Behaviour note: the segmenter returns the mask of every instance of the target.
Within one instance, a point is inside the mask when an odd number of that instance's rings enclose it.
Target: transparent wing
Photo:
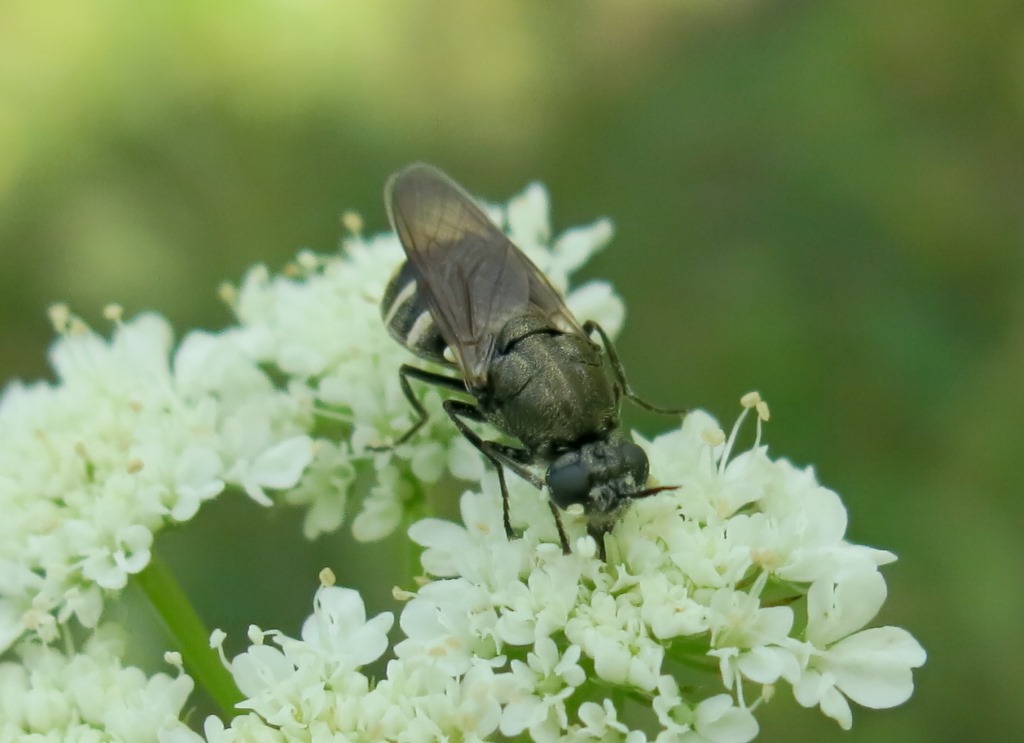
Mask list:
[[[395,174],[386,185],[385,200],[391,222],[418,277],[418,290],[422,293],[444,340],[454,350],[469,387],[480,387],[486,382],[487,372],[497,335],[509,320],[528,311],[539,311],[560,331],[584,334],[561,298],[536,266],[501,232],[462,188],[437,168],[418,162]]]

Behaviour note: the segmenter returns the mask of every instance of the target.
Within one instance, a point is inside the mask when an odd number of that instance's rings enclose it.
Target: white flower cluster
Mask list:
[[[51,642],[71,617],[89,629],[99,623],[105,594],[118,591],[149,563],[153,535],[168,523],[191,520],[202,503],[234,484],[263,506],[272,504],[266,490],[286,491],[285,501],[307,505],[306,536],[336,530],[343,520],[350,486],[363,473],[369,490],[352,525],[356,537],[365,540],[384,537],[399,525],[404,509],[447,470],[472,481],[483,476],[482,458],[448,425],[435,392],[427,391],[426,404],[436,414],[416,444],[372,455],[365,448],[404,430],[412,422],[409,405],[398,386],[397,368],[411,356],[384,331],[378,308],[385,284],[403,256],[396,235],[389,233],[370,239],[350,236],[341,255],[323,259],[303,253],[288,277],[271,278],[263,267],[251,270],[239,290],[226,291],[241,323],[217,333],[193,332],[174,350],[168,322],[152,313],[122,323],[120,307],[107,308],[116,330],[108,341],[60,305],[51,312],[60,336],[50,352],[56,383],[8,384],[0,398],[0,591],[0,653],[28,630]],[[546,191],[535,184],[505,207],[490,212],[564,290],[570,273],[610,239],[612,229],[607,221],[567,232],[551,245]],[[599,317],[613,332],[621,323],[624,309],[607,284],[595,283],[573,293],[570,300],[586,317]]]
[[[416,444],[370,455],[365,445],[385,441],[411,424],[408,404],[398,388],[397,369],[410,355],[386,334],[378,312],[385,283],[403,256],[397,238],[391,233],[368,240],[354,233],[345,242],[342,255],[322,259],[303,253],[288,276],[271,278],[264,268],[252,269],[238,291],[227,292],[240,324],[217,333],[191,332],[176,349],[166,320],[147,314],[123,323],[120,308],[112,305],[105,314],[116,326],[110,339],[103,338],[61,305],[51,315],[60,335],[50,353],[57,381],[7,385],[0,397],[0,591],[0,653],[26,635],[52,643],[72,618],[88,629],[99,626],[105,600],[150,563],[153,538],[166,524],[191,520],[202,503],[234,484],[264,506],[272,503],[267,490],[285,491],[285,501],[308,505],[307,536],[333,530],[342,523],[350,487],[358,475],[368,492],[352,525],[361,540],[382,537],[398,526],[404,508],[447,469],[468,480],[478,480],[485,473],[480,455],[436,415]],[[567,232],[551,245],[546,191],[534,185],[504,208],[490,208],[492,214],[564,291],[570,273],[610,239],[612,229],[607,221]],[[606,284],[595,283],[573,293],[569,301],[583,316],[598,318],[613,331],[622,323],[623,307]],[[426,405],[438,414],[438,396],[428,391]]]
[[[0,662],[0,742],[31,741],[61,743],[101,743],[105,741],[156,741],[160,735],[185,728],[179,718],[193,687],[193,680],[181,672],[175,657],[179,672],[175,678],[159,673],[147,678],[140,669],[122,664],[126,643],[123,630],[111,625],[100,625],[79,654],[66,655],[31,638],[18,645],[18,662]]]
[[[312,455],[308,418],[294,398],[278,390],[257,364],[218,336],[196,332],[188,336],[171,357],[171,331],[164,319],[149,314],[121,324],[116,307],[110,311],[118,324],[111,340],[103,339],[59,306],[52,314],[62,334],[50,352],[57,382],[8,385],[0,399],[0,604],[0,652],[29,630],[48,642],[57,637],[59,626],[75,616],[86,628],[98,625],[105,594],[123,589],[129,577],[148,565],[153,535],[168,523],[192,519],[202,502],[219,494],[228,483],[240,486],[256,500],[270,504],[264,489],[294,486]]]
[[[51,352],[57,382],[8,386],[0,403],[0,651],[15,644],[21,661],[0,664],[0,743],[37,732],[53,740],[194,742],[202,739],[178,720],[191,680],[152,676],[121,666],[119,645],[101,628],[80,654],[50,647],[72,617],[88,629],[98,627],[104,599],[148,565],[153,535],[169,523],[190,520],[202,503],[233,484],[263,505],[277,500],[307,506],[306,536],[336,530],[349,515],[357,539],[376,539],[393,531],[447,473],[472,484],[460,499],[463,524],[425,518],[409,528],[410,537],[421,546],[424,572],[415,592],[396,591],[406,602],[398,620],[402,635],[381,679],[364,669],[387,652],[391,613],[367,620],[361,597],[346,588],[322,588],[299,639],[252,627],[249,649],[226,664],[246,698],[234,720],[206,719],[206,741],[475,741],[524,736],[537,740],[747,741],[758,733],[754,713],[779,683],[789,684],[801,705],[819,707],[846,728],[852,723],[848,700],[876,709],[900,704],[912,693],[912,669],[924,663],[924,652],[908,632],[892,627],[865,629],[886,597],[879,568],[894,556],[845,542],[846,513],[837,496],[817,483],[812,472],[769,458],[759,436],[768,408],[754,395],[728,438],[704,412],[689,413],[680,428],[643,445],[658,483],[677,487],[632,504],[606,539],[607,561],[600,560],[581,513],[565,514],[574,551],[563,555],[544,494],[510,476],[512,522],[521,537],[506,539],[496,476],[441,412],[438,393],[422,389],[431,420],[414,439],[388,452],[373,447],[399,436],[413,421],[396,372],[411,356],[383,330],[378,302],[403,253],[393,234],[364,239],[353,219],[340,256],[303,254],[283,277],[255,267],[238,288],[225,288],[239,324],[216,334],[193,332],[173,351],[167,322],[149,314],[117,325],[111,340],[102,339],[61,308],[54,314],[62,334]],[[550,238],[546,193],[537,185],[490,214],[563,292],[570,273],[607,242],[612,230],[606,220]],[[614,333],[622,323],[623,307],[605,283],[594,283],[568,294],[570,308]],[[735,456],[742,419],[757,411],[755,445]]]
[[[425,548],[422,562],[429,576],[415,593],[397,592],[408,601],[398,621],[403,634],[383,679],[374,682],[359,667],[382,656],[393,617],[387,613],[367,622],[361,598],[349,589],[323,588],[299,641],[274,632],[251,631],[252,647],[229,664],[251,712],[225,725],[215,717],[206,721],[208,743],[250,740],[477,741],[525,735],[535,741],[750,741],[759,732],[754,713],[780,683],[789,683],[802,706],[818,706],[846,729],[853,723],[848,699],[874,709],[903,703],[913,691],[912,669],[925,662],[924,650],[906,631],[895,627],[867,628],[886,596],[878,566],[894,560],[890,553],[845,542],[846,513],[836,494],[816,483],[814,473],[771,458],[760,443],[733,457],[743,413],[728,439],[711,417],[699,410],[687,416],[681,428],[644,444],[658,478],[679,488],[633,504],[607,538],[609,561],[601,562],[580,518],[569,522],[577,550],[562,555],[543,496],[528,486],[513,485],[512,517],[523,537],[508,541],[503,533],[500,497],[486,477],[481,490],[462,497],[463,525],[429,518],[413,525],[410,536]],[[745,398],[746,407],[767,418],[767,407],[755,395]]]

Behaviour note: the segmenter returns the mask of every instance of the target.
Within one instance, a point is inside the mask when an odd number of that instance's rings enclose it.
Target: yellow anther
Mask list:
[[[751,391],[742,396],[740,400],[742,406],[749,409],[755,407],[762,400],[758,391]]]
[[[322,587],[330,587],[336,585],[336,577],[332,570],[328,567],[325,567],[319,572],[318,576]]]

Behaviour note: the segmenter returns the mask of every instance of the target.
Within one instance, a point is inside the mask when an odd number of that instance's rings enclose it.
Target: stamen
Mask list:
[[[758,415],[756,423],[756,434],[755,436],[754,449],[760,445],[762,432],[762,424],[768,421],[770,417],[768,406],[766,402],[762,400],[756,405],[755,409]]]
[[[394,586],[392,589],[392,597],[397,601],[404,602],[416,597],[416,594],[398,586]]]
[[[319,405],[313,405],[312,410],[314,414],[337,421],[347,423],[355,423],[355,418],[350,414],[344,414]]]
[[[740,400],[741,404],[744,408],[752,408],[757,406],[761,401],[761,397],[758,391],[751,391],[742,396]]]
[[[764,568],[757,577],[751,587],[749,593],[750,596],[754,598],[760,598],[766,586],[770,576],[770,571]]]
[[[328,567],[325,567],[319,572],[318,577],[322,587],[330,587],[336,585],[336,577],[332,570]]]
[[[747,709],[747,706],[744,697],[743,685],[741,672],[738,666],[738,658],[735,657],[730,659],[735,673],[737,702],[739,708],[743,709]]]
[[[209,647],[217,651],[222,663],[226,666],[230,665],[227,659],[223,648],[223,644],[227,636],[225,632],[219,628],[215,628],[211,633],[209,640]]]
[[[355,236],[359,236],[363,228],[363,219],[360,214],[354,211],[346,211],[341,216],[341,223],[345,230]]]
[[[67,332],[70,315],[69,307],[62,302],[49,306],[48,313],[51,324],[56,332],[61,333]]]
[[[741,397],[740,402],[744,409],[736,421],[732,429],[724,452],[719,462],[719,474],[723,474],[740,429],[749,410],[755,409],[758,416],[754,446],[756,447],[760,444],[761,432],[761,423],[768,420],[769,414],[768,406],[757,391],[751,391]]]
[[[701,436],[702,440],[707,444],[707,450],[709,471],[715,471],[715,449],[723,443],[726,439],[724,431],[719,428],[703,430]]]
[[[120,325],[124,311],[122,305],[115,303],[107,304],[103,309],[103,318]]]
[[[68,324],[67,331],[69,335],[76,336],[80,336],[87,335],[89,331],[89,327],[84,321],[77,317],[71,317]]]
[[[217,293],[219,298],[227,305],[232,306],[236,303],[238,293],[236,288],[231,282],[223,282],[218,288]]]
[[[714,429],[708,429],[701,432],[701,438],[708,446],[713,448],[718,446],[724,442],[726,438],[724,432],[719,427]]]
[[[725,446],[725,448],[719,461],[719,474],[723,474],[727,464],[731,455],[731,451],[735,443],[740,428],[748,412],[752,406],[745,405],[743,410],[735,422]],[[743,398],[748,398],[749,394]]]

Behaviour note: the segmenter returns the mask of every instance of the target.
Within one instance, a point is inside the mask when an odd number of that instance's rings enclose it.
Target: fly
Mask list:
[[[405,443],[426,421],[429,415],[411,389],[411,378],[473,398],[474,402],[447,398],[442,406],[457,428],[496,468],[503,500],[503,522],[508,539],[513,537],[504,471],[506,467],[547,493],[563,551],[570,551],[559,510],[579,504],[587,515],[588,529],[604,558],[604,534],[612,528],[622,510],[632,501],[670,488],[646,486],[650,467],[646,453],[621,430],[619,412],[623,396],[657,413],[678,414],[686,411],[660,409],[639,399],[627,384],[621,363],[607,334],[595,321],[578,322],[543,273],[518,249],[459,185],[435,167],[417,162],[392,176],[384,190],[388,215],[407,256],[385,290],[380,312],[391,335],[419,357],[443,366],[457,377],[403,364],[399,370],[400,386],[418,418],[394,443]],[[519,442],[518,447],[483,438],[470,428],[466,421],[485,422]],[[535,472],[546,466],[543,479]]]

